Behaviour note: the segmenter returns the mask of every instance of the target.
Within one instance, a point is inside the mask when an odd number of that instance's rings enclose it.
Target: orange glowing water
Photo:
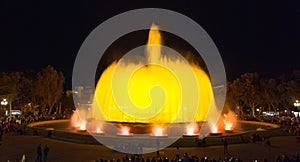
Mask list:
[[[215,107],[213,93],[211,83],[208,76],[199,66],[178,60],[170,59],[166,56],[161,56],[161,47],[156,45],[162,45],[162,38],[157,26],[153,25],[150,31],[147,46],[147,60],[149,64],[145,66],[138,63],[126,63],[115,62],[106,68],[99,79],[96,87],[92,111],[92,117],[97,120],[102,120],[118,122],[126,122],[133,123],[137,122],[144,123],[160,123],[202,121],[206,121],[208,110]],[[198,106],[193,108],[197,110],[196,113],[192,114],[190,103],[195,101],[195,96],[191,94],[187,97],[189,101],[185,101],[186,105],[182,106],[183,101],[181,101],[182,93],[181,85],[176,77],[180,77],[185,80],[185,84],[191,91],[198,88],[199,95],[197,101]],[[189,78],[187,69],[191,69],[197,86],[189,85]],[[169,70],[163,67],[173,67],[181,76],[176,76]],[[144,116],[133,115],[137,112],[143,112]],[[119,79],[112,80],[115,75]],[[117,102],[115,96],[120,96]],[[115,92],[113,88],[118,88]],[[131,78],[128,80],[123,78]],[[130,96],[128,97],[121,97],[123,96]],[[134,106],[139,108],[132,108]],[[124,83],[129,83],[124,85]]]

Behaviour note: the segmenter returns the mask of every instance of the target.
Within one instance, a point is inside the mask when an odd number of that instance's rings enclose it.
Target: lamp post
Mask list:
[[[258,116],[260,113],[260,109],[258,108],[256,109]]]
[[[9,102],[5,99],[4,98],[1,102],[2,107],[1,112],[1,118],[2,116],[3,107],[7,105],[8,103]]]
[[[298,110],[300,106],[300,104],[298,100],[296,100],[294,104],[294,105],[297,109]]]

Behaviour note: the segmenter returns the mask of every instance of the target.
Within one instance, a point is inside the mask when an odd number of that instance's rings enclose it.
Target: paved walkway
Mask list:
[[[100,158],[108,160],[115,158],[116,159],[124,156],[124,154],[111,150],[103,146],[99,145],[80,144],[52,139],[36,136],[23,136],[5,135],[0,147],[0,162],[8,161],[6,160],[15,161],[20,160],[24,153],[29,161],[35,161],[36,155],[36,148],[38,144],[46,145],[47,144],[50,149],[47,162],[66,162],[70,161],[75,162],[89,162]],[[277,155],[287,154],[290,157],[294,155],[298,152],[300,153],[300,143],[296,141],[296,136],[283,136],[281,137],[274,137],[269,140],[273,143],[271,147],[267,146],[263,143],[235,144],[230,145],[229,143],[228,149],[231,156],[238,157],[244,161],[253,161],[256,159],[261,160],[266,157],[270,161],[274,161]],[[186,152],[191,156],[194,155],[200,157],[208,156],[206,157],[218,159],[225,157],[223,153],[223,146],[212,146],[204,148],[198,148],[194,147],[188,148],[180,148],[182,154]],[[170,158],[174,157],[175,148],[167,148],[161,151],[161,156],[166,156]],[[142,155],[145,157],[153,157],[157,155],[153,153],[151,154]]]

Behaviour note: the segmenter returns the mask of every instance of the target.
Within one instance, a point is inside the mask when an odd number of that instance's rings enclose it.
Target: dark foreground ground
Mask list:
[[[12,162],[21,160],[23,153],[28,160],[26,161],[35,161],[36,157],[36,149],[38,144],[47,145],[50,149],[47,162],[85,162],[94,161],[101,158],[107,160],[121,158],[126,154],[119,153],[100,145],[81,144],[57,140],[38,136],[27,136],[5,135],[1,143],[0,150],[0,162],[7,162],[8,160]],[[296,153],[300,153],[300,143],[296,141],[296,136],[283,136],[279,137],[274,137],[270,139],[272,144],[271,147],[262,142],[258,143],[238,144],[229,144],[228,148],[230,155],[226,157],[233,156],[239,158],[245,162],[258,160],[261,161],[265,158],[269,161],[275,161],[276,157],[284,154],[293,157]],[[202,157],[206,156],[211,159],[213,158],[217,159],[225,157],[223,153],[223,146],[210,146],[208,147],[198,147],[180,148],[181,152],[181,157],[185,152],[192,156]],[[162,157],[166,156],[170,158],[174,157],[175,148],[168,148],[161,150],[160,155]],[[156,157],[156,153],[143,155],[143,157]]]

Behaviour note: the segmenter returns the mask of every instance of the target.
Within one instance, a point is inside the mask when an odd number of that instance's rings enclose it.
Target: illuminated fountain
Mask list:
[[[176,129],[167,127],[171,123],[178,123],[182,133],[178,136],[199,136],[199,123],[207,121],[208,110],[217,113],[210,79],[200,66],[193,63],[189,63],[185,58],[171,55],[162,54],[162,38],[157,26],[153,25],[149,33],[148,42],[145,48],[145,58],[144,62],[136,62],[124,61],[124,58],[114,62],[104,70],[97,84],[93,99],[93,104],[88,108],[82,108],[76,111],[71,120],[72,126],[81,132],[86,131],[93,134],[110,135],[114,134],[118,136],[131,136],[139,134],[136,130],[135,123],[144,124],[144,132],[150,135],[150,137],[163,137],[176,136]],[[117,126],[117,130],[110,130],[112,127],[105,125],[108,123]],[[184,94],[182,88],[183,84],[188,87]],[[178,78],[183,78],[184,83],[179,82]],[[195,88],[200,95],[191,93],[189,92],[195,92]],[[126,88],[123,83],[128,83]],[[116,99],[116,95],[121,97]],[[180,99],[185,97],[185,101]],[[164,91],[155,88],[158,87]],[[195,100],[198,103],[194,104]]]
[[[215,109],[212,87],[208,75],[197,65],[191,63],[185,62],[180,59],[175,60],[170,58],[166,55],[162,56],[160,46],[152,46],[162,44],[161,36],[157,26],[153,25],[150,31],[146,50],[148,66],[146,66],[140,63],[122,62],[122,59],[113,63],[105,69],[97,83],[92,110],[92,118],[96,120],[121,123],[149,123],[153,124],[158,123],[180,123],[201,122],[205,121],[209,108]],[[190,108],[191,104],[189,103],[194,101],[192,96],[190,102],[188,100],[183,107],[181,101],[182,95],[181,88],[178,81],[170,71],[165,69],[164,67],[171,67],[179,72],[181,78],[190,78],[185,76],[187,69],[192,69],[193,75],[198,86],[189,88],[193,89],[198,88],[198,92],[200,93],[198,107],[195,116]],[[137,109],[131,108],[135,106],[140,108],[138,110],[143,112],[146,116],[131,115],[136,113]],[[162,108],[158,110],[158,104],[152,104],[152,100],[162,104]],[[128,81],[128,89],[117,85],[122,85]],[[163,92],[155,89],[157,85],[161,86],[163,88]],[[121,96],[117,104],[115,95]],[[113,88],[112,83],[113,83],[117,90],[116,93]],[[149,92],[153,93],[150,99]],[[113,78],[117,76],[117,80]],[[128,80],[123,78],[131,78]],[[158,111],[161,113],[155,114]],[[128,97],[122,97],[130,95]]]
[[[152,45],[161,45],[161,35],[156,26],[153,26],[149,33],[149,37],[146,49],[146,65],[136,61],[135,62],[123,61],[123,57],[111,64],[103,71],[91,98],[92,105],[80,105],[71,117],[71,127],[82,133],[88,132],[98,141],[104,145],[113,149],[118,148],[124,148],[119,146],[143,143],[145,149],[144,153],[150,153],[165,147],[169,146],[182,136],[196,136],[219,135],[226,134],[226,130],[234,130],[235,123],[230,119],[231,115],[227,114],[218,123],[211,119],[218,119],[220,113],[216,106],[212,86],[209,77],[199,66],[189,62],[185,62],[179,57],[173,57],[169,58],[168,53],[161,55],[161,47]],[[188,85],[187,92],[194,91],[196,88],[199,93],[195,95],[189,93],[183,93],[181,87]],[[196,85],[191,85],[188,74],[189,69],[194,77]],[[172,67],[174,71],[178,72],[179,76],[174,76],[174,73],[166,67]],[[178,78],[185,78],[185,82],[181,83]],[[117,149],[121,152],[132,153],[122,149]],[[190,104],[196,98],[197,104]],[[241,131],[236,129],[234,133],[238,133]],[[122,97],[116,99],[116,96]],[[182,100],[183,97],[188,100]],[[67,129],[73,133],[73,130]],[[196,110],[194,113],[191,109]],[[123,78],[131,78],[128,80]]]

